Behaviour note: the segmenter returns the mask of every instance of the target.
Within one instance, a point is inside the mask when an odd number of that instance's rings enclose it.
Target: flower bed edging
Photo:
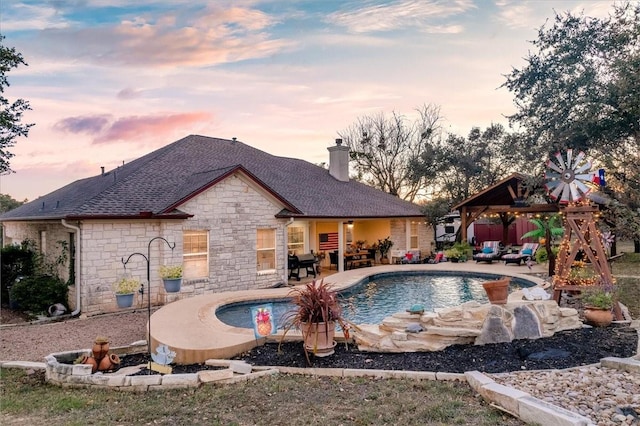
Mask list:
[[[204,384],[221,383],[233,383],[278,373],[277,369],[262,369],[254,371],[250,365],[241,361],[219,360],[211,360],[208,365],[216,365],[228,368],[220,370],[204,370],[197,373],[135,376],[128,376],[119,370],[111,373],[105,373],[99,372],[92,374],[90,364],[72,364],[80,355],[89,355],[90,349],[54,353],[45,357],[45,377],[48,382],[62,387],[77,388],[106,388],[121,391],[127,391],[142,392],[152,390],[159,390],[195,388]],[[112,348],[110,352],[121,356],[143,352],[147,350],[146,342],[136,342],[132,345]]]

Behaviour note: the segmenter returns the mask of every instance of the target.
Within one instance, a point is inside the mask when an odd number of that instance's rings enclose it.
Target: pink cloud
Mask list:
[[[93,144],[100,144],[120,140],[138,140],[143,137],[170,134],[177,130],[192,128],[194,124],[207,121],[211,119],[211,114],[203,112],[193,112],[195,113],[176,114],[147,116],[134,116],[121,118],[116,121],[104,132],[93,140]]]
[[[181,134],[187,132],[197,124],[207,122],[212,118],[212,114],[205,112],[191,112],[193,113],[169,114],[160,114],[144,116],[129,116],[116,119],[109,115],[90,115],[65,118],[54,124],[54,129],[62,132],[74,134],[88,134],[94,137],[92,144],[102,144],[115,141],[130,140],[139,140],[144,137],[162,135],[170,135],[179,130]]]

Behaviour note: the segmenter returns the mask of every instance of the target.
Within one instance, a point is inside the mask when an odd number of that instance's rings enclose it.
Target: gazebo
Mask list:
[[[518,215],[529,214],[556,213],[559,211],[558,205],[554,203],[534,204],[527,204],[526,199],[529,194],[524,188],[525,175],[516,172],[480,192],[453,206],[453,210],[459,210],[461,219],[461,241],[467,241],[467,227],[483,215],[499,217],[503,227],[502,236],[502,241],[506,242],[508,238],[508,228]]]

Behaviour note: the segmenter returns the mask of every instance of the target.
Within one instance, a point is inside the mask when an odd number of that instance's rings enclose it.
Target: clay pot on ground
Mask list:
[[[118,369],[120,364],[120,357],[116,354],[110,354],[104,357],[103,357],[98,366],[98,371],[112,371]]]
[[[106,356],[109,350],[109,341],[102,338],[97,338],[94,342],[92,349],[93,357],[99,362],[102,358]]]
[[[509,284],[511,279],[510,277],[504,277],[498,280],[483,282],[483,288],[484,288],[489,300],[493,304],[507,304]]]
[[[613,321],[613,317],[612,313],[610,309],[600,309],[588,307],[585,307],[584,311],[584,315],[585,319],[588,323],[592,324],[597,327],[606,327],[610,325]]]
[[[88,357],[86,357],[82,363],[83,364],[91,365],[92,369],[92,373],[94,373],[97,371],[98,367],[98,363],[95,358],[94,358],[90,356]]]

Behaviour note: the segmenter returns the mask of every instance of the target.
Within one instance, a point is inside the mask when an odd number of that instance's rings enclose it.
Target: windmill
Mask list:
[[[592,164],[591,161],[587,160],[584,152],[580,151],[577,156],[573,157],[573,149],[568,149],[566,155],[566,159],[558,152],[554,157],[557,161],[557,163],[550,159],[547,160],[546,165],[549,170],[544,174],[547,181],[545,187],[552,199],[564,205],[574,202],[578,202],[584,199],[591,190],[591,184],[595,174],[590,172]]]
[[[581,150],[574,158],[572,149],[568,149],[565,156],[558,152],[546,162],[547,170],[545,174],[547,181],[545,185],[549,197],[560,204],[560,210],[564,218],[565,233],[560,244],[560,250],[558,254],[555,274],[553,278],[554,286],[554,299],[559,303],[562,290],[577,291],[582,290],[586,287],[571,282],[569,278],[578,254],[583,254],[585,261],[589,263],[596,278],[594,285],[605,287],[612,287],[614,282],[601,235],[596,227],[596,214],[599,210],[598,206],[590,204],[587,196],[594,187],[593,183],[598,172],[594,173],[590,171],[592,164]],[[616,319],[622,319],[617,302],[615,308]]]

